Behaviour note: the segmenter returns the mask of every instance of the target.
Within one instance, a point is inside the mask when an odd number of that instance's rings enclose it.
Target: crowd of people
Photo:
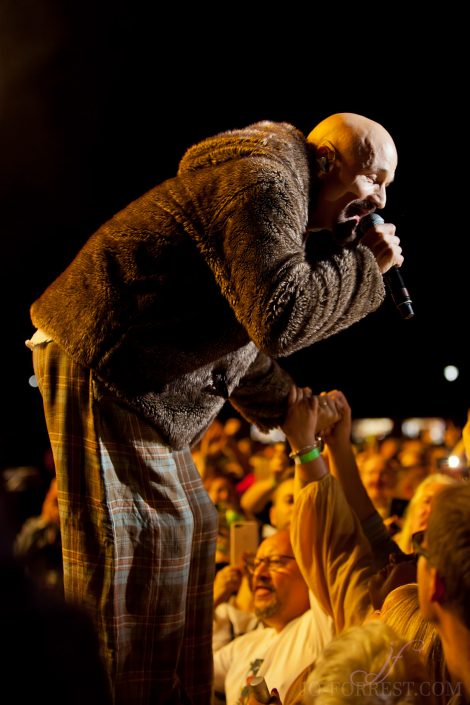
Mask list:
[[[394,179],[399,157],[393,138],[381,124],[356,113],[338,113],[322,119],[306,136],[293,125],[266,120],[211,136],[191,146],[181,158],[176,175],[146,192],[99,227],[69,264],[32,304],[29,349],[42,402],[56,472],[64,598],[87,612],[94,626],[112,705],[208,705],[210,701],[247,705],[262,697],[252,687],[260,677],[269,685],[271,702],[330,704],[356,698],[356,702],[421,703],[424,699],[469,702],[470,634],[468,616],[468,484],[443,468],[435,448],[395,437],[357,449],[351,445],[351,408],[341,391],[316,394],[298,385],[279,360],[348,328],[376,310],[385,298],[384,278],[405,261],[395,225],[374,214],[386,206],[387,189]],[[44,515],[22,531],[14,546],[32,580],[39,578],[30,539],[41,549],[59,535]],[[284,437],[260,450],[243,433],[243,422],[234,417],[224,424],[217,419],[226,402],[263,433],[281,428]],[[54,582],[45,568],[42,589]],[[391,663],[379,663],[389,648]]]
[[[253,436],[249,422],[238,416],[215,420],[192,453],[209,496],[217,510],[219,528],[213,598],[214,705],[256,703],[249,682],[261,674],[272,689],[270,702],[286,705],[335,702],[377,702],[371,698],[394,691],[393,703],[405,701],[412,685],[418,695],[413,702],[442,704],[464,702],[467,689],[466,672],[454,638],[464,641],[469,629],[465,597],[470,530],[470,491],[465,470],[470,458],[470,421],[456,437],[455,432],[434,443],[424,432],[413,440],[398,434],[352,442],[352,413],[345,396],[336,391],[316,397],[308,390],[298,390],[289,412],[285,437]],[[63,597],[61,549],[56,480],[53,476],[39,516],[28,517],[12,544],[16,560],[41,593]],[[239,565],[230,563],[231,524],[256,522],[258,539],[257,553],[245,553]],[[448,538],[447,552],[454,550],[459,557],[444,559],[443,532]],[[459,458],[459,470],[441,461],[452,456]],[[313,458],[300,464],[297,457],[307,449]],[[434,530],[431,518],[442,503],[453,511],[437,510]],[[390,514],[395,505],[405,510],[399,516]]]
[[[325,450],[305,463],[290,464],[287,451],[282,471],[276,461],[267,477],[266,470],[245,490],[243,480],[231,479],[244,492],[239,503],[259,521],[261,543],[254,559],[248,558],[244,566],[222,568],[214,583],[217,594],[219,578],[227,571],[226,598],[233,611],[224,613],[237,627],[224,630],[226,645],[214,644],[216,702],[250,703],[250,681],[261,674],[273,689],[272,702],[294,703],[393,702],[466,702],[465,670],[456,654],[453,639],[462,625],[461,644],[468,643],[468,624],[464,616],[469,577],[463,557],[469,550],[470,489],[465,472],[445,468],[435,460],[459,453],[460,469],[469,465],[463,442],[450,446],[430,442],[425,435],[412,441],[404,437],[374,439],[359,448],[351,443],[351,411],[344,396],[335,392],[320,397],[320,402],[329,401],[331,415],[340,406],[342,416],[324,432]],[[448,573],[441,558],[437,590],[429,585],[426,601],[418,574],[429,575],[420,547],[432,518],[431,508],[452,495],[461,497],[460,512],[466,505],[467,516],[456,533],[462,543],[461,575],[455,575],[456,559],[450,560]],[[316,447],[317,427],[310,394],[294,403],[286,450]],[[260,496],[269,508],[268,515],[275,518],[277,499],[284,484],[289,493],[289,509],[273,534],[263,540],[265,505],[256,502]],[[368,484],[370,460],[378,465],[381,458],[388,466],[387,482]],[[246,610],[246,592],[242,588],[244,576],[251,580],[252,599],[251,610],[259,623],[239,619]],[[403,516],[383,516],[383,506],[392,507],[394,498],[408,504]],[[310,438],[298,431],[310,423]],[[469,440],[469,423],[463,429],[462,440]],[[402,465],[413,449],[414,463]],[[215,620],[215,635],[221,629],[220,618]],[[240,635],[240,624],[245,624],[245,636]],[[267,454],[277,457],[274,445]],[[447,575],[453,576],[446,593]],[[251,464],[259,468],[256,456]]]

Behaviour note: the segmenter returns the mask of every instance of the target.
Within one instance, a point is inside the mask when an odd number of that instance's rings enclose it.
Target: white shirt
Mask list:
[[[214,612],[213,629],[212,648],[214,652],[221,648],[235,638],[258,627],[259,621],[255,614],[251,612],[242,611],[229,602],[225,602],[217,606]]]
[[[227,705],[241,705],[246,702],[248,695],[248,684],[254,675],[264,676],[269,690],[276,687],[283,702],[289,687],[302,670],[315,661],[325,646],[333,636],[333,624],[331,618],[324,613],[311,593],[310,595],[311,609],[289,623],[279,632],[272,628],[258,628],[235,639],[214,653],[214,688],[216,692],[225,692]]]

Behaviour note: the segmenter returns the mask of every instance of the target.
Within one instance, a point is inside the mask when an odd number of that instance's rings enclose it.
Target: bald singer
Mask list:
[[[94,618],[115,704],[180,703],[209,704],[212,673],[211,637],[216,513],[205,491],[190,451],[228,399],[244,417],[264,430],[283,425],[292,378],[274,361],[345,329],[379,307],[384,297],[383,273],[403,260],[394,225],[385,223],[369,228],[360,242],[355,233],[361,217],[385,206],[386,188],[393,179],[398,157],[392,137],[382,126],[362,116],[348,113],[329,116],[306,137],[290,124],[265,121],[211,137],[189,148],[180,161],[177,175],[152,189],[115,215],[92,235],[69,265],[32,306],[31,315],[36,331],[27,344],[31,348],[56,466],[63,549],[66,598],[86,606]]]

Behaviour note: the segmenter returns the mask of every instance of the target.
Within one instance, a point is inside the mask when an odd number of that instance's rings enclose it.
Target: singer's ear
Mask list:
[[[336,156],[334,148],[331,144],[324,144],[317,149],[316,160],[319,166],[320,172],[325,174],[331,172],[334,166]]]

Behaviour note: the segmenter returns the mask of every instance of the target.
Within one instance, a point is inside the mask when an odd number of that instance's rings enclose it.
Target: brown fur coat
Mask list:
[[[290,379],[271,358],[287,355],[342,330],[377,308],[384,297],[382,278],[372,253],[361,244],[315,260],[307,256],[305,242],[309,195],[309,170],[305,137],[293,127],[283,123],[261,122],[244,129],[221,133],[190,148],[182,158],[177,176],[155,187],[114,216],[91,237],[68,267],[31,307],[32,322],[50,334],[61,347],[79,363],[92,369],[105,386],[153,421],[171,447],[180,448],[197,440],[228,397],[249,419],[266,429],[281,423]]]

